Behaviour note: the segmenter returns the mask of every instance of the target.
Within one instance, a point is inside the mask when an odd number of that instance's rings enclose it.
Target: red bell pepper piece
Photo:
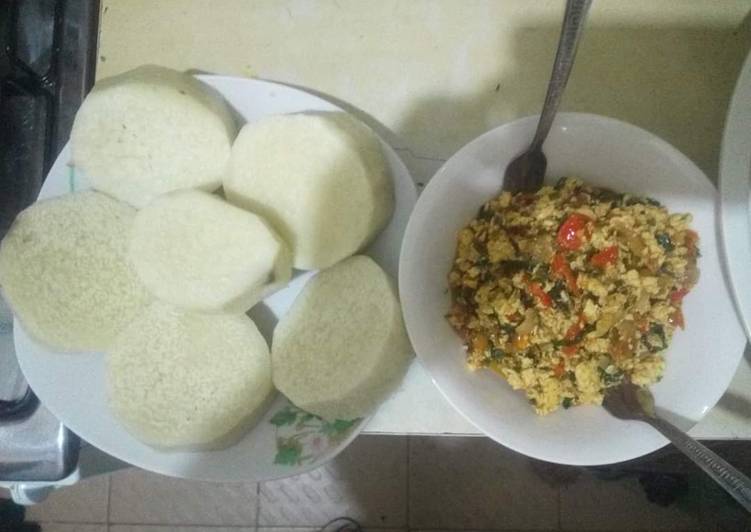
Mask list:
[[[538,301],[545,307],[552,307],[552,299],[543,289],[540,283],[530,281],[527,283],[527,287],[530,293],[537,298]]]
[[[570,326],[564,336],[564,340],[569,342],[575,340],[584,326],[585,321],[583,313],[576,322]]]
[[[575,295],[579,292],[577,284],[577,280],[576,276],[571,269],[563,254],[561,253],[555,253],[551,265],[552,271],[554,275],[564,280],[570,292]]]

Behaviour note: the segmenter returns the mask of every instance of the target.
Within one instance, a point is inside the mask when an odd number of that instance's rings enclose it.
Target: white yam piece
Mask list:
[[[373,260],[365,256],[355,256],[319,273],[307,283],[287,314],[279,322],[274,332],[272,347],[273,378],[275,386],[300,408],[329,420],[347,420],[368,415],[394,390],[406,370],[412,351],[404,326],[399,302],[390,278]]]
[[[188,310],[245,312],[266,295],[287,283],[291,276],[291,254],[287,246],[264,220],[254,214],[229,204],[217,196],[197,190],[181,190],[159,197],[138,213],[134,221],[129,250],[129,258],[143,283],[157,298]]]
[[[224,182],[224,190],[229,201],[265,216],[292,247],[295,269],[313,269],[328,267],[362,249],[384,226],[391,217],[394,204],[393,183],[378,139],[371,130],[344,112],[321,112],[271,116],[244,126],[233,145],[228,172]]]
[[[119,75],[99,81],[85,99],[76,116],[71,134],[72,159],[75,166],[81,168],[94,188],[139,208],[160,194],[177,189],[194,188],[212,191],[220,186],[237,128],[229,107],[218,93],[186,73],[153,65],[145,65]]]
[[[27,332],[37,340],[57,351],[104,351],[123,327],[150,302],[150,297],[125,259],[127,244],[135,210],[131,207],[94,191],[84,191],[37,202],[20,213],[0,245],[0,288]]]
[[[202,450],[226,447],[240,439],[265,411],[273,394],[268,346],[253,322],[246,315],[208,314],[184,312],[162,302],[155,302],[118,336],[108,356],[108,386],[110,403],[117,417],[129,432],[148,445],[168,450]]]

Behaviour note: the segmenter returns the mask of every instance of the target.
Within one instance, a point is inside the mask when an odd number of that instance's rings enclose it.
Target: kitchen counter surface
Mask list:
[[[560,0],[393,0],[367,3],[354,0],[289,1],[203,0],[102,0],[97,78],[109,76],[147,62],[185,69],[274,80],[311,89],[355,112],[395,146],[420,186],[425,183],[445,159],[474,137],[505,122],[540,110],[557,40],[564,2]],[[725,115],[735,80],[751,44],[751,7],[747,1],[653,0],[600,0],[595,3],[562,108],[611,116],[636,124],[664,138],[693,159],[716,184],[718,156]],[[476,434],[477,430],[448,404],[416,360],[397,394],[383,405],[366,429],[378,433]],[[751,356],[747,350],[727,394],[691,432],[695,437],[719,439],[751,438]]]

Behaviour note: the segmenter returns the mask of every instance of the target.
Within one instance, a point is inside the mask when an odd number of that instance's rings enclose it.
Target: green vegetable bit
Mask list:
[[[495,361],[499,361],[503,359],[504,356],[505,358],[505,352],[498,348],[493,348],[491,351],[491,357],[490,355],[491,360]]]
[[[618,384],[622,381],[623,377],[623,372],[620,370],[610,373],[606,372],[604,368],[598,368],[603,382],[606,387],[614,386]]]
[[[664,350],[667,348],[668,344],[664,329],[662,325],[656,323],[652,323],[648,332],[642,337],[642,341],[648,349],[650,353],[656,353]]]
[[[674,250],[674,246],[669,236],[665,233],[656,233],[655,237],[657,241],[665,251],[670,252]]]
[[[637,205],[642,204],[646,204],[651,205],[656,207],[660,207],[661,203],[653,198],[645,197],[641,197],[625,196],[623,203],[627,206]]]

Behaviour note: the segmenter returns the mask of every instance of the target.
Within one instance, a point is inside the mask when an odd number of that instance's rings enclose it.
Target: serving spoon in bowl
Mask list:
[[[533,140],[527,150],[512,160],[506,168],[503,183],[503,190],[513,192],[534,192],[542,186],[547,166],[547,160],[542,149],[555,117],[572,68],[580,39],[582,35],[591,0],[567,0],[558,46],[544,104]]]
[[[712,451],[667,421],[657,416],[655,412],[653,396],[648,389],[639,387],[628,380],[617,386],[607,390],[602,406],[616,418],[624,420],[637,420],[647,423],[657,430],[722,487],[740,504],[751,513],[751,480]]]

